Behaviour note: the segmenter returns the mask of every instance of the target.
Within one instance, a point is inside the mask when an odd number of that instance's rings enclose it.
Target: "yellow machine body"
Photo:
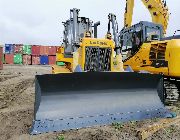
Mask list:
[[[83,71],[85,66],[86,56],[87,55],[85,50],[86,50],[87,47],[105,48],[111,49],[110,67],[110,71],[114,72],[121,71],[122,73],[123,69],[123,65],[121,55],[116,55],[115,50],[114,52],[115,46],[114,41],[112,40],[106,39],[88,38],[83,38],[81,44],[80,42],[80,46],[75,53],[74,51],[73,53],[73,57],[71,58],[65,58],[64,55],[64,48],[62,47],[59,49],[56,55],[56,61],[63,62],[65,63],[67,68],[63,70],[63,67],[61,66],[53,66],[52,71],[54,74],[61,73],[67,73],[69,68],[69,72],[73,72],[78,64],[79,65],[80,65]]]
[[[126,60],[124,62],[124,68],[128,67],[126,66],[131,66],[134,71],[140,71],[142,70],[157,74],[163,74],[166,76],[176,77],[180,77],[180,40],[178,39],[172,39],[174,40],[159,41],[148,43],[143,43],[138,52],[134,55],[130,57]],[[163,61],[167,63],[167,66],[157,67],[152,66],[153,61],[159,61],[157,60]],[[153,49],[154,51],[154,58],[151,58],[151,55]]]

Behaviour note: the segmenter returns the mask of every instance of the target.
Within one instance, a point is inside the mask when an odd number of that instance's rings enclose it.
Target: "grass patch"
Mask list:
[[[64,135],[61,134],[57,136],[57,140],[65,140]]]
[[[119,123],[117,122],[113,123],[112,122],[112,126],[117,130],[119,130],[123,128],[124,126],[120,121]]]

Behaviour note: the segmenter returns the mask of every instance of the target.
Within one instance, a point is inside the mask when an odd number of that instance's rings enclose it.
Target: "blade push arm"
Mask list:
[[[108,33],[110,33],[110,24],[112,24],[113,36],[114,38],[113,39],[115,43],[115,49],[117,54],[120,54],[120,45],[118,37],[118,23],[117,25],[116,15],[115,15],[111,13],[108,15],[109,22],[108,25]]]

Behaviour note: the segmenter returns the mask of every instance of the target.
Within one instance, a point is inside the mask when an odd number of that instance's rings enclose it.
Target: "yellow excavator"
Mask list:
[[[57,61],[64,62],[66,65],[62,67],[53,66],[53,74],[43,75],[36,75],[35,86],[34,120],[30,132],[31,134],[35,134],[58,131],[88,127],[96,125],[103,125],[110,124],[114,122],[123,122],[133,120],[138,120],[161,117],[167,117],[169,111],[164,106],[164,95],[162,75],[153,75],[146,73],[124,72],[120,49],[120,44],[118,40],[118,32],[116,24],[116,18],[113,14],[109,14],[109,18],[108,29],[106,37],[101,39],[97,37],[97,26],[101,23],[97,22],[93,26],[93,22],[88,18],[79,16],[79,9],[74,8],[70,10],[70,19],[63,23],[64,27],[62,47],[58,50],[57,57]],[[112,23],[113,33],[112,35],[111,32],[110,27]]]
[[[171,104],[176,103],[179,97],[180,87],[180,56],[180,36],[176,35],[168,37],[165,37],[169,19],[169,12],[167,6],[166,1],[156,0],[142,0],[143,3],[150,12],[152,18],[152,22],[142,21],[134,25],[130,25],[132,24],[133,9],[134,5],[134,0],[126,0],[126,5],[124,17],[124,28],[120,31],[119,40],[121,47],[121,51],[123,59],[124,67],[125,69],[131,67],[132,70],[137,72],[140,71],[146,71],[155,74],[164,74],[164,83],[166,99],[166,103]]]

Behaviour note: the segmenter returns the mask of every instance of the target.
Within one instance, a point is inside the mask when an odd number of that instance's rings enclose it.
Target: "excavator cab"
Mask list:
[[[141,21],[141,22],[132,26],[127,28],[123,28],[120,32],[120,37],[119,35],[120,40],[121,48],[122,53],[125,58],[132,56],[138,52],[144,42],[145,43],[161,40],[162,37],[163,39],[163,30],[161,25],[150,22],[145,21]]]

